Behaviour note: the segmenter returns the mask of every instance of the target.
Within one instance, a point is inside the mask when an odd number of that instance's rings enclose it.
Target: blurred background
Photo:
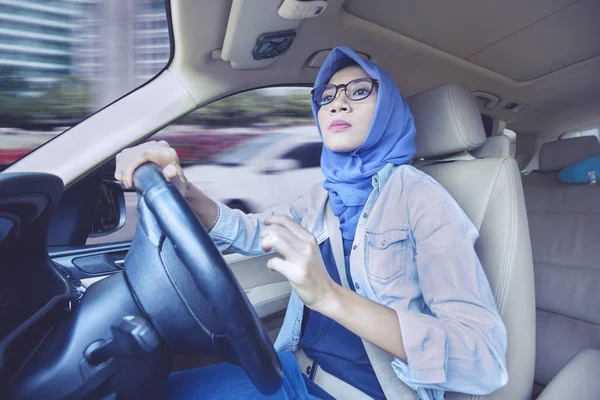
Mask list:
[[[164,0],[0,0],[0,170],[117,99],[145,83],[161,72],[169,60],[171,49]],[[321,146],[311,113],[309,89],[300,87],[279,87],[246,92],[220,100],[189,114],[152,136],[147,140],[166,140],[177,150],[188,177],[210,196],[245,211],[260,211],[267,206],[300,194],[320,179],[319,161]]]
[[[171,47],[164,0],[0,0],[0,170],[112,102],[150,80],[164,69],[170,57]],[[219,100],[187,115],[152,136],[147,140],[166,140],[177,150],[187,176],[208,195],[233,207],[257,213],[273,203],[292,200],[322,178],[319,167],[321,145],[311,113],[309,87],[278,87],[252,90]],[[516,136],[513,131],[504,130],[511,140],[511,155],[516,153]]]

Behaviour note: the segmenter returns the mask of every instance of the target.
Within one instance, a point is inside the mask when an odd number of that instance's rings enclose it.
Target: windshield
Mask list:
[[[170,40],[164,0],[0,0],[0,171],[49,140],[157,75],[167,64],[170,57]]]

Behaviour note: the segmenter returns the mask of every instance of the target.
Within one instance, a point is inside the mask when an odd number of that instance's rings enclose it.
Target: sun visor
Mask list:
[[[236,69],[252,69],[261,68],[273,63],[276,58],[282,56],[291,46],[296,36],[296,30],[301,23],[303,19],[316,17],[322,14],[328,3],[324,0],[284,0],[283,4],[280,0],[233,0],[223,46],[220,53],[222,59],[230,62],[232,67]]]

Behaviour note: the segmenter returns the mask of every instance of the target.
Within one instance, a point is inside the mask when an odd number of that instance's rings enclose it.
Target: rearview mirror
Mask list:
[[[119,184],[113,181],[106,180],[102,182],[99,195],[96,202],[91,230],[89,237],[97,237],[110,234],[120,229],[125,224],[126,214],[125,198],[123,190]]]

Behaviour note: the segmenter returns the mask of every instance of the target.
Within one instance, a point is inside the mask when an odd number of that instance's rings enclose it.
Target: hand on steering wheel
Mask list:
[[[192,327],[206,331],[206,325],[202,323],[202,311],[208,301],[214,314],[225,327],[228,340],[250,378],[261,392],[268,394],[276,392],[283,382],[283,374],[281,365],[272,343],[255,311],[235,277],[207,232],[179,191],[165,179],[161,167],[151,163],[144,163],[133,172],[133,183],[166,238],[171,243],[178,260],[168,257],[157,257],[158,261],[144,263],[143,253],[135,262],[125,263],[125,271],[131,287],[143,309],[166,341],[173,346],[181,348],[179,343],[170,343],[178,335],[169,335],[169,330],[175,330],[178,319],[172,312],[180,314],[199,326]],[[171,318],[165,322],[164,301],[170,301]],[[138,233],[129,253],[140,255],[143,251],[134,248]],[[144,243],[146,232],[140,232],[139,243]],[[158,242],[159,252],[165,245],[163,239]],[[198,303],[199,292],[206,301]],[[162,312],[161,318],[155,317]],[[170,263],[179,267],[170,267]]]
[[[163,174],[180,192],[185,197],[189,190],[189,183],[181,167],[180,161],[176,151],[165,141],[151,141],[140,144],[134,147],[125,149],[116,156],[115,179],[122,181],[125,187],[129,188],[134,186],[133,176],[136,169],[141,165],[148,162],[154,163],[162,170]]]

